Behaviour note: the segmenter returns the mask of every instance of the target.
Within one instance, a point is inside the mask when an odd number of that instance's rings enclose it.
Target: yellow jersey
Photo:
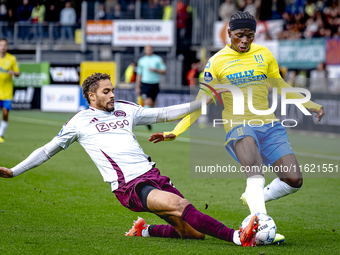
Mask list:
[[[252,87],[252,97],[253,107],[257,110],[268,110],[268,82],[273,87],[277,87],[278,94],[281,94],[281,87],[292,87],[284,81],[280,75],[279,68],[275,59],[271,52],[266,47],[255,44],[251,44],[250,50],[244,53],[240,53],[230,48],[230,45],[228,45],[213,56],[208,62],[204,72],[204,82],[214,88],[218,84],[224,84],[236,86],[243,92],[244,100],[244,115],[233,115],[233,97],[232,93],[222,93],[222,97],[224,108],[222,115],[222,119],[228,121],[224,125],[226,133],[234,127],[243,123],[248,124],[248,121],[255,119],[261,121],[265,124],[277,120],[274,113],[263,115],[256,115],[249,110],[248,105],[248,88]],[[196,121],[201,114],[201,110],[197,110],[184,118],[176,127],[172,132],[164,132],[165,135],[171,133],[177,136],[185,131],[190,125]],[[306,108],[313,108],[320,110],[321,106],[311,101],[303,104]],[[287,93],[287,98],[304,98],[301,93]],[[204,93],[202,89],[196,98],[200,100]],[[251,124],[261,124],[261,122]]]
[[[0,58],[0,100],[12,100],[13,94],[13,86],[12,75],[9,75],[8,72],[10,69],[18,73],[19,69],[17,65],[16,58],[12,55],[8,53],[7,52],[4,58]]]

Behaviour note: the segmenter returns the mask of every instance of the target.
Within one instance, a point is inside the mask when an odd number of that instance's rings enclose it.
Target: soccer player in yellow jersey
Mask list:
[[[19,76],[20,74],[16,61],[15,57],[7,52],[8,48],[8,43],[6,39],[0,39],[0,52],[1,56],[0,61],[0,108],[2,108],[2,112],[3,114],[0,126],[0,143],[4,143],[4,134],[8,124],[8,116],[11,109],[11,105],[13,94],[13,87],[12,76]]]
[[[247,12],[238,12],[231,17],[228,32],[231,43],[214,55],[209,61],[205,69],[204,79],[207,84],[214,87],[218,84],[233,85],[242,90],[244,97],[244,115],[233,115],[233,94],[224,92],[222,96],[225,108],[222,113],[222,119],[228,121],[225,125],[226,134],[226,141],[225,146],[228,152],[246,169],[252,169],[253,171],[246,172],[247,178],[247,185],[244,193],[241,198],[249,208],[252,214],[261,213],[266,213],[265,202],[279,198],[295,192],[301,188],[303,181],[297,160],[289,144],[289,140],[285,129],[278,120],[273,113],[265,115],[254,115],[248,107],[248,88],[252,88],[252,95],[253,105],[256,110],[268,110],[268,92],[267,83],[277,89],[280,95],[282,87],[291,87],[280,76],[277,63],[271,52],[265,47],[253,43],[256,27],[256,22],[254,17]],[[185,117],[172,132],[157,133],[152,135],[148,140],[156,142],[167,140],[172,140],[188,129],[190,125],[196,121],[201,114],[201,109]],[[262,169],[263,164],[274,166],[294,166],[295,172],[277,172],[278,178],[274,179],[270,184],[264,187],[265,182]],[[324,114],[323,107],[311,101],[302,104],[316,115],[318,123]],[[296,93],[287,93],[286,98],[301,99],[304,95]],[[249,120],[260,120],[259,126],[255,127],[247,124]],[[200,99],[205,92],[201,91],[196,99]],[[274,242],[279,239],[284,241],[284,237],[280,235]]]

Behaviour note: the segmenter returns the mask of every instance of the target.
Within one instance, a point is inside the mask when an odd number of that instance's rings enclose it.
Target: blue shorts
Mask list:
[[[12,110],[12,101],[10,100],[3,100],[5,101],[0,100],[0,109],[3,108],[7,109],[8,111]]]
[[[239,163],[241,163],[237,157],[235,149],[235,145],[237,141],[246,137],[247,136],[253,137],[257,145],[262,158],[263,162],[266,166],[271,165],[276,161],[282,157],[289,154],[294,154],[289,142],[289,138],[285,129],[280,122],[274,122],[273,124],[271,123],[266,124],[260,127],[253,127],[241,125],[235,127],[227,133],[226,138],[226,142],[225,146],[227,150],[234,159]]]

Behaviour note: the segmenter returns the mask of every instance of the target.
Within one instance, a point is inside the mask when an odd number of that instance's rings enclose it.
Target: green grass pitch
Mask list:
[[[273,245],[243,248],[211,237],[201,240],[174,240],[162,238],[141,238],[125,237],[124,233],[132,226],[132,222],[137,216],[144,217],[148,224],[164,224],[161,219],[151,213],[135,213],[124,208],[110,191],[109,185],[103,182],[101,175],[89,157],[79,144],[75,143],[68,149],[58,154],[44,164],[13,179],[0,179],[0,254],[340,254],[340,248],[340,178],[306,178],[302,189],[295,194],[267,204],[268,214],[274,218],[279,232],[286,236],[286,244],[278,246]],[[190,178],[190,143],[181,141],[153,144],[146,141],[149,134],[143,126],[136,128],[138,141],[146,153],[152,157],[163,175],[168,175],[181,193],[201,211],[214,217],[230,227],[237,228],[249,212],[238,199],[245,189],[245,179],[230,179],[222,178],[210,179]],[[34,111],[13,111],[10,116],[10,120],[6,135],[6,142],[0,145],[0,166],[12,167],[28,156],[32,151],[50,141],[59,131],[71,114],[45,113]],[[300,152],[297,157],[300,164],[315,161],[313,153],[320,155],[317,162],[340,164],[339,138],[319,137],[308,135],[289,134],[293,149]],[[158,124],[153,126],[155,131],[171,130],[175,124]],[[273,179],[267,178],[266,185]],[[225,150],[226,160],[230,159]],[[188,132],[182,137],[189,137]]]

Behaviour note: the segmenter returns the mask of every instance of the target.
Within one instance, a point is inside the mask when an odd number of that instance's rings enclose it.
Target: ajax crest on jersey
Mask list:
[[[263,59],[262,55],[260,54],[256,55],[254,55],[255,59],[257,63],[262,64],[264,60]]]
[[[208,83],[212,81],[213,79],[213,78],[210,72],[205,72],[204,75],[204,80]]]
[[[276,225],[274,221],[271,217],[266,214],[262,213],[258,213],[254,214],[257,215],[259,220],[259,224],[257,233],[256,234],[256,244],[259,245],[265,245],[269,244],[273,242],[276,235],[277,230]],[[241,226],[243,230],[248,224],[252,216],[251,214],[244,219]]]
[[[114,112],[114,115],[117,117],[126,117],[126,113],[125,112],[121,110],[118,110]]]

